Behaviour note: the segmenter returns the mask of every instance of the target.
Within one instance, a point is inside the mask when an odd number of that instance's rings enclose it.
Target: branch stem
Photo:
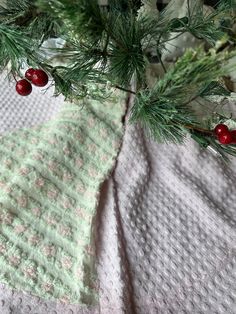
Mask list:
[[[212,136],[214,133],[213,131],[206,129],[198,127],[191,125],[182,125],[187,129],[192,130],[197,132],[202,133],[206,135]]]
[[[162,58],[159,53],[158,51],[157,56],[157,57],[165,73],[167,73],[167,70],[162,60]]]
[[[119,86],[117,85],[112,85],[112,87],[119,89],[126,92],[131,93],[136,95],[136,92],[133,91]]]

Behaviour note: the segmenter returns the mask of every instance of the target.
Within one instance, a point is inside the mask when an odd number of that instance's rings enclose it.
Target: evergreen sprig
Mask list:
[[[76,0],[55,0],[51,1],[43,0],[38,0],[37,3],[41,10],[47,12],[49,11],[51,15],[54,19],[58,19],[63,21],[62,32],[68,32],[73,38],[77,38],[84,39],[86,42],[91,41],[94,43],[101,38],[102,34],[104,30],[105,26],[104,16],[98,4],[98,0],[89,0],[91,1],[83,0],[78,1]]]
[[[0,7],[0,17],[5,20],[5,23],[7,20],[12,21],[17,19],[20,17],[24,16],[29,13],[32,14],[33,8],[34,0],[30,1],[31,0],[22,0],[24,1],[18,0],[13,1],[11,0],[7,0],[4,6],[2,4]]]
[[[136,96],[135,102],[132,111],[131,119],[136,122],[140,121],[142,125],[155,140],[168,142],[170,141],[177,142],[181,142],[185,136],[187,132],[196,130],[203,135],[212,134],[211,130],[203,130],[199,121],[193,110],[189,105],[194,100],[198,98],[206,98],[211,95],[228,95],[227,91],[216,81],[228,71],[226,63],[233,55],[227,53],[215,54],[204,53],[201,49],[196,51],[190,50],[185,53],[185,55],[176,62],[175,66],[168,71],[160,81],[159,79],[153,88],[140,91]]]
[[[60,33],[59,29],[61,25],[57,19],[53,19],[47,12],[40,12],[35,4],[37,2],[34,0],[31,1],[27,0],[9,0],[6,2],[6,6],[0,6],[0,23],[3,23],[12,27],[17,27],[26,34],[29,38],[33,38],[38,40],[38,47],[46,39],[50,37],[56,36]]]
[[[234,149],[219,144],[212,134],[211,127],[199,120],[190,104],[193,100],[204,99],[211,101],[208,97],[220,95],[228,96],[229,92],[219,83],[219,79],[222,75],[227,74],[227,67],[222,66],[234,55],[215,49],[213,53],[200,50],[187,52],[174,66],[166,71],[161,57],[167,43],[173,39],[173,32],[177,38],[187,32],[198,38],[203,40],[213,47],[221,41],[230,46],[230,49],[235,48],[235,34],[232,29],[235,19],[235,0],[219,0],[214,11],[206,14],[197,0],[194,6],[188,5],[188,13],[183,17],[173,19],[169,5],[157,18],[155,15],[139,14],[140,1],[134,0],[109,0],[107,6],[100,6],[98,0],[7,0],[6,7],[0,6],[0,69],[8,68],[11,73],[20,75],[22,63],[42,68],[50,74],[54,82],[56,95],[62,94],[72,100],[85,97],[107,97],[107,88],[109,84],[123,90],[129,90],[132,79],[136,81],[137,89],[135,104],[132,109],[132,121],[140,121],[151,136],[160,141],[168,141],[181,142],[186,134],[190,133],[195,140],[204,146],[211,145],[223,156],[225,152],[234,154]],[[146,67],[149,62],[148,52],[150,48],[154,50],[166,73],[163,78],[158,81],[153,88],[147,87],[146,82]],[[42,56],[41,49],[43,43],[47,38],[58,37],[65,39],[66,45],[56,51],[60,58],[60,65],[55,65],[53,60],[47,60]]]
[[[197,2],[195,6],[190,10],[188,14],[189,22],[187,26],[187,30],[197,38],[206,40],[209,44],[214,45],[216,42],[224,37],[225,33],[222,28],[220,22],[223,19],[230,16],[233,5],[231,6],[229,1],[221,1],[216,8],[212,12],[208,13],[204,13],[204,7]]]
[[[19,28],[3,24],[0,24],[0,68],[3,69],[8,66],[13,74],[19,73],[22,64],[26,57],[30,63],[39,63],[40,58],[36,52],[35,53],[34,47],[35,43],[29,38],[25,32],[20,30]]]

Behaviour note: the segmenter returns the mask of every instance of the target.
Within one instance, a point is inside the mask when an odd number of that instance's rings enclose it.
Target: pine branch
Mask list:
[[[1,5],[0,6],[0,21],[1,21],[6,24],[14,24],[20,26],[24,26],[31,18],[37,14],[36,12],[35,1],[23,0],[15,0],[17,1],[11,0],[7,0],[5,6]]]
[[[131,13],[129,14],[119,14],[112,17],[106,30],[111,38],[111,42],[108,50],[110,55],[108,72],[113,81],[120,85],[125,87],[125,86],[129,85],[132,78],[135,73],[136,78],[139,83],[143,81],[145,70],[145,65],[144,58],[142,50],[141,41],[143,37],[143,29],[141,24],[136,21],[136,17]]]
[[[212,55],[206,54],[199,50],[195,52],[190,50],[166,73],[162,79],[157,82],[153,89],[147,89],[138,93],[131,114],[131,121],[140,121],[142,125],[147,131],[150,136],[159,141],[166,141],[181,142],[189,130],[198,131],[204,131],[199,133],[212,134],[211,130],[203,130],[199,122],[189,105],[190,102],[199,97],[207,97],[215,91],[215,95],[223,92],[216,80],[228,70],[223,66],[231,56],[223,53]]]
[[[106,14],[103,14],[100,9],[97,0],[89,0],[91,1],[83,0],[78,1],[76,0],[54,0],[49,2],[46,0],[38,0],[37,3],[38,7],[44,12],[50,12],[51,16],[55,19],[60,19],[63,23],[63,33],[67,32],[74,37],[78,38],[82,38],[88,42],[89,40],[94,43],[99,40],[104,30],[104,19],[106,18]]]
[[[196,4],[189,15],[189,22],[186,26],[186,30],[195,36],[196,38],[205,40],[213,46],[217,41],[222,39],[226,34],[220,25],[220,21],[230,16],[233,8],[235,7],[235,2],[226,0],[222,0],[218,2],[218,5],[213,12],[207,14],[205,13],[202,5]]]
[[[208,147],[215,152],[215,154],[221,157],[223,161],[228,162],[229,160],[229,155],[235,157],[236,157],[236,145],[222,145],[220,144],[215,136],[207,136],[202,134],[202,133],[192,130],[190,133],[193,140],[195,141],[204,149],[208,148]]]
[[[24,12],[28,12],[32,7],[32,5],[36,2],[33,0],[7,0],[5,5],[3,6],[2,4],[0,7],[0,13],[1,17],[11,16],[15,14],[19,14],[21,15],[26,13]]]
[[[60,33],[60,29],[61,23],[57,20],[53,19],[49,14],[40,12],[35,5],[35,0],[31,1],[25,0],[22,1],[8,0],[6,7],[0,6],[0,21],[6,25],[10,25],[13,27],[20,27],[22,32],[23,31],[31,38],[38,40],[38,47],[47,38],[56,36]]]
[[[26,59],[27,56],[29,63],[40,63],[40,57],[35,53],[34,48],[35,43],[23,32],[17,28],[9,25],[0,24],[0,66],[2,69],[9,65],[13,73],[19,73],[20,68],[22,64]]]
[[[132,109],[132,121],[139,121],[151,136],[160,141],[168,141],[181,142],[189,132],[198,142],[205,146],[210,145],[222,153],[235,153],[234,147],[222,147],[213,136],[212,129],[200,121],[189,105],[194,100],[201,98],[209,100],[212,95],[229,95],[228,91],[219,83],[219,78],[227,72],[226,62],[234,54],[227,54],[219,49],[214,53],[206,53],[200,50],[187,52],[171,69],[166,69],[161,57],[162,51],[166,48],[166,43],[173,39],[173,32],[179,37],[186,32],[192,33],[195,37],[205,40],[213,46],[219,40],[228,41],[231,46],[235,45],[235,35],[232,30],[232,26],[235,21],[235,0],[220,0],[214,12],[206,15],[203,10],[203,6],[196,5],[189,8],[187,16],[180,18],[171,18],[167,10],[163,10],[158,19],[153,15],[137,15],[141,1],[131,0],[110,0],[108,6],[100,7],[97,0],[8,0],[6,8],[0,7],[0,69],[10,65],[10,69],[13,74],[18,73],[23,62],[45,69],[52,76],[55,86],[55,95],[63,94],[67,99],[73,100],[78,98],[91,97],[101,99],[108,96],[107,86],[113,86],[127,92],[136,93],[129,90],[131,80],[135,78],[138,88],[135,103]],[[153,89],[146,88],[145,74],[147,61],[147,50],[154,47],[165,72],[164,77],[157,82]],[[53,66],[49,60],[44,60],[38,51],[44,40],[55,36],[65,39],[66,45],[57,51],[64,64],[60,66]]]

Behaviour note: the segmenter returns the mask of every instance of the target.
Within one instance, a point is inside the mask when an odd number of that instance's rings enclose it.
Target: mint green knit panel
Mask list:
[[[121,120],[124,110],[124,101],[119,101],[115,98],[112,103],[88,103],[82,107],[72,104],[66,104],[57,118],[42,126],[29,129],[20,130],[4,136],[0,140],[0,282],[7,284],[16,289],[30,292],[46,299],[58,299],[64,302],[93,304],[97,298],[96,276],[94,268],[93,225],[99,193],[99,187],[113,167],[118,152],[123,130]]]

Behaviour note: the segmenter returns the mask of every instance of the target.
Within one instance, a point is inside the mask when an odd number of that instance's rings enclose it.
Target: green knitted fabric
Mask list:
[[[46,299],[58,299],[64,302],[93,304],[97,297],[96,276],[94,268],[93,225],[100,185],[108,175],[112,168],[117,155],[123,130],[121,120],[124,110],[124,101],[117,102],[117,98],[113,103],[87,103],[83,108],[73,104],[66,104],[57,118],[42,126],[31,129],[20,130],[4,136],[0,140],[0,282],[7,284],[16,289],[30,292]]]

